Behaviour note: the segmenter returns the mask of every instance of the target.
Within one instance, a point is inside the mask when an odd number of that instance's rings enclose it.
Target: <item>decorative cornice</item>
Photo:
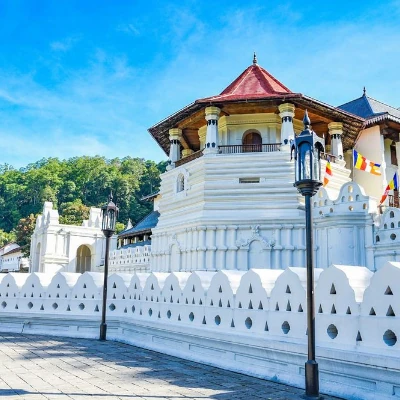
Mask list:
[[[264,237],[260,235],[259,229],[259,225],[257,225],[252,227],[252,234],[249,238],[245,239],[242,238],[236,241],[236,245],[239,247],[244,248],[249,247],[252,242],[255,241],[259,241],[261,244],[263,249],[272,249],[276,246],[276,241],[274,237],[274,233],[272,233],[271,237],[269,240]]]

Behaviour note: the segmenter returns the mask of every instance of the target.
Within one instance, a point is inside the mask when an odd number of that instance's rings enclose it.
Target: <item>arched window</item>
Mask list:
[[[261,135],[257,132],[252,131],[254,132],[249,132],[244,135],[243,140],[243,152],[261,152],[262,150],[262,140]]]
[[[178,193],[184,191],[185,187],[185,178],[183,174],[179,174],[177,181],[177,191]]]

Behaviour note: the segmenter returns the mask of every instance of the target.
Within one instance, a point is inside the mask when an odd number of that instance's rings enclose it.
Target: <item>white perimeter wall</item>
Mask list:
[[[133,344],[220,367],[302,387],[304,386],[304,364],[306,360],[306,271],[302,268],[288,268],[283,270],[220,271],[216,272],[201,271],[195,272],[114,274],[109,277],[107,310],[108,338]],[[321,391],[351,399],[392,399],[400,397],[400,345],[398,338],[400,331],[400,263],[388,263],[374,274],[365,267],[334,265],[323,271],[316,268],[315,279],[317,359],[320,369]],[[80,274],[60,272],[54,275],[36,273],[0,275],[0,314],[1,330],[80,337],[98,338],[101,308],[103,274],[99,273]]]

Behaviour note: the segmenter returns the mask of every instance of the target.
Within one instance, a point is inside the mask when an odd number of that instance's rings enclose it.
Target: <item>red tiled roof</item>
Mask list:
[[[219,95],[197,100],[197,102],[210,101],[236,100],[245,99],[256,99],[270,97],[280,96],[293,93],[285,86],[265,70],[257,64],[254,64],[250,66]]]

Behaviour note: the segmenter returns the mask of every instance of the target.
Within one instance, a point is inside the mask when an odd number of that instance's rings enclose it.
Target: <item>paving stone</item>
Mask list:
[[[0,396],[9,400],[35,400],[39,399],[56,400],[86,400],[90,399],[105,400],[244,400],[298,400],[305,394],[303,390],[199,364],[124,344],[109,341],[103,342],[93,340],[38,336],[8,333],[0,333]],[[324,400],[334,400],[335,398],[324,395]]]

